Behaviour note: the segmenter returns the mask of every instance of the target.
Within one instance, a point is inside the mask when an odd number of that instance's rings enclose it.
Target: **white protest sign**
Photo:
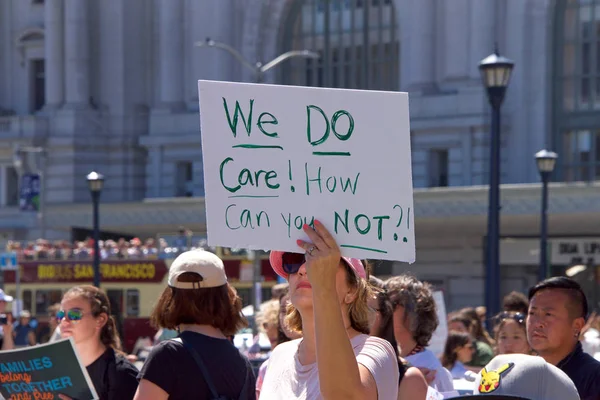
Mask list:
[[[411,168],[408,93],[347,90],[205,81],[198,81],[207,227],[209,245],[231,247],[302,252],[296,243],[297,239],[309,240],[302,229],[304,224],[313,225],[317,219],[332,233],[345,256],[415,262],[414,212]]]
[[[439,323],[430,340],[428,348],[431,351],[438,357],[442,355],[444,351],[448,335],[447,313],[446,310],[444,296],[442,291],[436,291],[432,293],[436,306],[438,319]]]

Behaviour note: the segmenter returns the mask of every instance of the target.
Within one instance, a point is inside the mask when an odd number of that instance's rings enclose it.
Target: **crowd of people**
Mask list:
[[[154,237],[147,238],[143,240],[137,237],[130,239],[120,238],[116,240],[111,239],[99,240],[98,244],[101,259],[111,260],[147,258],[172,258],[185,251],[200,248],[207,249],[207,239],[203,236],[194,236],[193,232],[184,227],[180,227],[177,234],[172,236]],[[34,241],[23,242],[13,240],[7,241],[6,252],[14,252],[19,260],[27,261],[40,260],[82,260],[91,259],[94,254],[94,240],[88,237],[84,240],[71,241],[63,240],[52,241],[41,238]]]
[[[261,306],[255,322],[269,339],[272,350],[256,375],[247,355],[233,345],[233,335],[249,325],[242,313],[241,299],[228,282],[222,259],[211,252],[200,249],[185,251],[176,257],[169,270],[167,285],[157,300],[151,315],[151,323],[161,334],[139,371],[122,351],[106,294],[93,286],[76,286],[65,293],[54,314],[60,337],[73,337],[78,352],[101,399],[170,400],[195,398],[202,399],[424,399],[459,398],[463,392],[457,389],[457,382],[467,383],[468,391],[476,395],[510,395],[528,399],[600,400],[600,362],[592,356],[600,347],[600,319],[589,313],[587,300],[578,283],[566,277],[554,277],[538,283],[527,294],[511,293],[504,300],[504,311],[488,322],[483,308],[465,308],[448,315],[448,335],[443,354],[434,354],[428,347],[440,322],[431,286],[410,275],[395,276],[384,281],[371,275],[368,262],[342,256],[334,239],[319,222],[315,220],[314,227],[303,227],[311,242],[298,241],[299,253],[271,251],[270,262],[273,270],[288,283],[276,286],[273,298]],[[9,321],[3,325],[2,350],[14,348],[19,340],[28,345],[29,335],[19,330],[26,318],[16,323]],[[2,296],[0,314],[8,299]]]

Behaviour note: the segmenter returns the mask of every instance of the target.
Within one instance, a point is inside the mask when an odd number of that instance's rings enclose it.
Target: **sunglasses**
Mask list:
[[[502,313],[498,315],[498,322],[500,322],[507,319],[511,319],[515,321],[520,324],[522,324],[523,323],[525,319],[525,315],[521,313],[507,312],[502,312]]]
[[[296,274],[302,265],[306,262],[305,258],[305,254],[297,253],[284,253],[282,257],[282,264],[284,272],[290,275],[292,274]]]
[[[85,314],[82,310],[77,308],[72,308],[74,309],[67,310],[65,313],[65,310],[61,310],[56,314],[56,318],[59,323],[64,319],[66,318],[68,321],[72,322],[76,322],[81,321],[83,317]]]

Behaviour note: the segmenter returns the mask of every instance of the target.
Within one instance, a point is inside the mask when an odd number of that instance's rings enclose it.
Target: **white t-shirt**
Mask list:
[[[260,400],[286,400],[290,399],[313,400],[322,399],[320,392],[319,380],[317,363],[302,365],[299,361],[297,355],[299,345],[302,339],[297,339],[278,345],[274,350],[270,358],[261,391]],[[391,346],[386,340],[362,334],[351,339],[351,344],[355,353],[357,362],[368,369],[376,382],[379,400],[397,399],[399,376],[397,359]]]
[[[421,367],[436,371],[436,375],[434,380],[430,385],[439,392],[450,392],[454,390],[452,376],[448,370],[444,368],[438,358],[428,349],[425,350],[413,355],[404,358],[414,367]]]

